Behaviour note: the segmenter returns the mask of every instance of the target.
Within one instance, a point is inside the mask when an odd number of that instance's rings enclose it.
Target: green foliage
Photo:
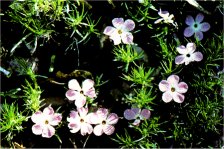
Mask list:
[[[3,133],[7,132],[7,134],[5,138],[4,139],[8,140],[6,141],[11,141],[15,135],[15,133],[18,133],[24,129],[22,125],[23,122],[28,120],[28,117],[24,116],[23,113],[18,110],[18,105],[14,104],[16,103],[11,103],[10,105],[5,102],[6,103],[1,104],[0,111],[1,111],[0,128],[1,133]]]

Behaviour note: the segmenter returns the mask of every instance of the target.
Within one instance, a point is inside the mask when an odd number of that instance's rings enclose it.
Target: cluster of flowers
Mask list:
[[[93,132],[96,136],[100,136],[104,133],[108,135],[111,135],[115,130],[114,126],[113,125],[117,123],[119,118],[116,113],[109,113],[108,109],[103,108],[99,108],[96,112],[92,112],[88,113],[88,108],[83,107],[86,103],[86,98],[90,98],[92,99],[96,98],[96,94],[94,86],[94,81],[90,79],[87,79],[82,82],[82,87],[81,87],[76,79],[73,79],[68,82],[68,86],[69,90],[65,94],[69,101],[75,101],[75,106],[76,104],[77,111],[74,110],[70,111],[70,115],[71,116],[67,117],[67,121],[69,122],[68,127],[69,128],[71,133],[77,133],[80,129],[81,135],[91,134]],[[32,127],[32,130],[34,134],[38,135],[42,135],[42,137],[48,138],[52,137],[55,133],[55,129],[56,128],[52,127],[57,125],[61,122],[62,118],[62,115],[58,113],[54,113],[53,107],[49,106],[44,109],[43,112],[39,111],[36,112],[32,115],[31,120],[35,123]],[[93,125],[94,123],[95,127],[93,128],[92,124]]]

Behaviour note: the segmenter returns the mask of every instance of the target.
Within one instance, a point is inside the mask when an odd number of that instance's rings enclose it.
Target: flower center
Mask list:
[[[102,124],[105,125],[106,123],[105,119],[104,121],[103,119]]]
[[[171,89],[171,92],[175,92],[175,88],[173,86]]]
[[[47,120],[45,120],[45,124],[49,124],[49,121]]]
[[[185,55],[188,57],[190,57],[190,54]]]
[[[80,122],[83,123],[84,121],[84,119],[80,119]]]
[[[195,23],[194,26],[194,28],[197,28],[198,26],[199,25]]]
[[[118,34],[122,34],[122,31],[120,30],[118,30]]]
[[[83,94],[83,91],[81,89],[80,94]]]

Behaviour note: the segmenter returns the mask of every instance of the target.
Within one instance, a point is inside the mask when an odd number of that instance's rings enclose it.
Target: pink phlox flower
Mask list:
[[[75,99],[75,106],[76,104],[77,108],[80,108],[84,106],[86,102],[86,97],[92,98],[92,99],[96,97],[96,95],[94,85],[94,81],[90,79],[87,79],[82,82],[82,89],[80,86],[77,80],[75,79],[73,79],[68,82],[68,84],[69,90],[67,91],[65,95],[66,95],[66,96],[69,100],[74,101]]]
[[[195,21],[193,17],[189,15],[189,17],[188,15],[185,21],[186,24],[189,25],[186,29],[185,27],[184,34],[185,37],[191,37],[194,33],[195,35],[195,39],[196,37],[199,41],[203,39],[203,32],[205,32],[209,30],[210,28],[210,24],[206,22],[203,22],[202,24],[203,18],[204,20],[204,15],[200,13],[196,15]]]
[[[96,124],[96,126],[94,128],[93,133],[97,136],[101,136],[104,132],[106,135],[110,135],[115,131],[115,127],[113,125],[117,123],[119,118],[116,113],[111,113],[109,114],[108,110],[104,108],[99,108],[96,112],[91,114],[91,122],[92,124]]]
[[[196,45],[193,43],[188,43],[186,46],[186,47],[182,45],[176,48],[177,50],[181,55],[177,56],[175,59],[175,63],[177,64],[181,64],[185,63],[185,65],[188,65],[190,62],[197,61],[197,62],[202,60],[203,58],[203,56],[201,52],[195,52],[196,48]]]
[[[154,22],[154,24],[157,24],[163,21],[165,23],[175,25],[173,26],[177,27],[177,24],[178,23],[174,22],[174,15],[173,14],[169,14],[169,12],[167,11],[163,11],[160,9],[158,13],[159,16],[163,18],[161,18],[159,19]]]
[[[112,23],[114,27],[110,26],[108,26],[105,28],[103,33],[106,35],[108,35],[110,39],[112,39],[114,41],[114,45],[117,45],[121,43],[121,41],[125,44],[133,44],[133,35],[129,32],[131,31],[135,28],[135,24],[133,20],[128,19],[124,21],[124,19],[122,18],[114,18],[112,21]]]
[[[139,108],[130,108],[132,109],[127,109],[124,111],[124,115],[125,119],[130,120],[134,120],[134,122],[128,127],[138,126],[139,126],[139,125],[141,121],[142,120],[149,119],[149,118],[151,114],[151,112],[147,109],[142,109],[142,110]]]
[[[31,117],[31,120],[35,123],[32,127],[32,132],[36,135],[42,135],[42,137],[49,138],[51,138],[55,133],[55,128],[52,126],[55,126],[59,124],[59,121],[60,123],[62,119],[62,115],[59,113],[54,113],[54,111],[52,107],[50,105],[43,110],[43,112],[39,111],[35,112]]]
[[[178,103],[182,103],[184,101],[185,95],[184,97],[183,93],[186,93],[188,89],[188,85],[184,82],[180,82],[179,84],[179,77],[176,75],[173,75],[169,76],[167,80],[162,80],[159,84],[159,89],[163,92],[164,92],[162,96],[162,100],[167,103],[171,101],[172,99],[176,102]]]
[[[71,111],[70,113],[70,117],[67,118],[68,123],[69,122],[68,126],[71,130],[70,131],[71,133],[75,133],[79,131],[79,130],[81,131],[81,135],[91,134],[93,130],[93,128],[91,124],[90,123],[90,114],[88,114],[88,109],[83,107],[79,108],[78,107],[77,111]]]

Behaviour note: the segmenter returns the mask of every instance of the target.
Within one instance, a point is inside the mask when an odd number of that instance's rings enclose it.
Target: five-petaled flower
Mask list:
[[[138,126],[140,124],[141,120],[148,119],[149,119],[149,118],[151,114],[151,112],[147,109],[142,109],[142,110],[139,108],[130,108],[132,109],[127,109],[124,111],[124,115],[125,119],[130,120],[134,120],[134,122],[128,127],[134,127],[131,125]]]
[[[97,136],[101,136],[104,132],[107,135],[111,135],[115,130],[114,126],[112,125],[117,123],[119,118],[118,118],[117,114],[113,113],[110,113],[109,115],[108,109],[103,108],[99,108],[96,112],[91,114],[91,122],[92,124],[96,124],[96,126],[94,128],[93,133]]]
[[[200,13],[196,16],[196,17],[195,21],[194,18],[191,16],[187,16],[186,20],[185,21],[186,24],[189,25],[186,29],[185,27],[184,34],[185,37],[191,37],[195,32],[195,39],[196,37],[199,41],[203,39],[203,33],[201,32],[205,32],[209,30],[210,28],[210,24],[206,22],[200,23],[203,21],[204,17],[204,15]]]
[[[54,111],[52,107],[50,105],[43,110],[43,112],[39,111],[35,112],[31,117],[31,120],[35,123],[37,123],[32,126],[32,132],[36,135],[41,135],[42,133],[42,137],[49,138],[51,138],[55,133],[55,128],[52,126],[55,126],[59,124],[59,123],[62,119],[62,115],[59,113],[54,113]]]
[[[94,85],[94,81],[90,79],[87,79],[82,82],[82,89],[80,86],[77,80],[75,79],[73,79],[68,82],[68,84],[69,90],[67,91],[65,95],[66,95],[66,96],[69,100],[74,101],[75,99],[75,106],[76,104],[77,108],[80,108],[84,106],[86,102],[86,96],[93,99],[94,97],[95,99],[96,95]]]
[[[107,35],[114,41],[114,45],[117,45],[121,43],[121,41],[125,44],[133,44],[133,35],[129,32],[131,31],[135,28],[135,24],[133,20],[128,19],[124,21],[124,19],[122,18],[114,18],[112,21],[112,23],[114,27],[110,26],[108,26],[105,28],[103,33]]]
[[[178,103],[182,103],[183,102],[185,97],[184,97],[183,93],[186,93],[188,89],[188,85],[184,82],[180,82],[179,84],[179,77],[176,75],[173,75],[169,76],[167,80],[162,80],[159,84],[159,89],[163,92],[164,92],[162,96],[162,100],[167,103],[171,101],[172,99],[176,102]]]
[[[203,58],[203,56],[201,52],[195,52],[196,48],[196,45],[193,43],[188,43],[186,46],[186,47],[182,45],[176,48],[177,50],[181,55],[180,55],[175,58],[175,62],[176,64],[180,64],[185,63],[185,65],[187,65],[191,62],[196,61],[201,61]]]
[[[81,131],[81,135],[83,135],[83,136],[87,134],[87,133],[90,134],[92,133],[93,129],[92,125],[90,123],[90,114],[86,114],[88,113],[88,109],[83,107],[77,109],[78,111],[79,112],[75,111],[71,111],[70,113],[70,117],[67,118],[68,123],[69,122],[68,126],[71,130],[70,131],[71,133],[75,133],[79,131],[79,130]]]
[[[159,23],[163,21],[163,22],[168,24],[172,24],[176,27],[177,27],[177,23],[175,22],[174,22],[173,18],[174,20],[174,15],[172,14],[170,15],[168,11],[162,11],[160,8],[160,12],[159,10],[158,15],[162,17],[162,18],[159,19],[154,22],[155,24]]]

